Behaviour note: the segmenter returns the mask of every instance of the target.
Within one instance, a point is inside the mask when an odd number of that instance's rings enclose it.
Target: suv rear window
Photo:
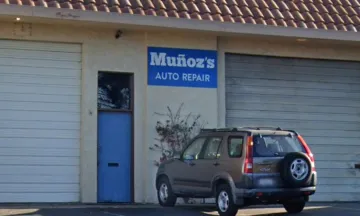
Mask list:
[[[303,146],[300,142],[296,136],[284,135],[255,135],[253,138],[254,147],[253,156],[256,157],[269,157],[284,156],[288,153],[293,152],[301,152],[305,153],[306,152]]]

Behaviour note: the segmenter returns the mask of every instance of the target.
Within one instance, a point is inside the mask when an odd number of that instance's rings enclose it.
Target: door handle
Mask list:
[[[118,167],[120,165],[117,163],[108,163],[108,167]]]
[[[213,163],[214,166],[219,166],[221,164],[218,162]]]

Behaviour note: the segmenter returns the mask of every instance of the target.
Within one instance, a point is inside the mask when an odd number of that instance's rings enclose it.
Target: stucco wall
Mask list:
[[[154,185],[154,177],[156,170],[153,161],[159,159],[159,154],[148,149],[156,137],[155,125],[159,118],[153,114],[157,112],[166,112],[168,106],[175,110],[184,102],[183,114],[200,114],[203,121],[207,122],[207,126],[217,126],[217,106],[216,89],[205,89],[170,87],[147,87],[147,46],[178,48],[184,48],[216,50],[216,38],[212,36],[204,37],[200,36],[194,37],[190,34],[158,33],[133,32],[125,31],[121,38],[115,40],[114,35],[116,29],[98,29],[48,25],[32,23],[31,36],[25,33],[21,36],[13,35],[14,23],[3,23],[0,32],[0,39],[11,39],[75,43],[81,43],[83,51],[82,79],[81,124],[81,154],[80,159],[81,169],[81,202],[88,203],[97,202],[97,71],[128,72],[134,73],[135,91],[135,143],[135,202],[156,202],[156,195]]]
[[[194,116],[196,115],[200,115],[199,123],[205,123],[207,127],[217,127],[217,88],[189,88],[181,87],[147,86],[147,106],[146,110],[147,116],[146,128],[147,132],[147,148],[148,152],[146,161],[147,173],[148,178],[144,184],[147,187],[146,192],[146,202],[157,202],[157,199],[155,187],[155,176],[157,167],[154,164],[154,160],[158,161],[161,155],[159,152],[150,150],[149,147],[150,147],[157,143],[156,138],[158,138],[155,128],[157,121],[161,121],[164,122],[169,119],[168,117],[155,114],[155,113],[164,114],[168,113],[167,106],[175,113],[181,104],[183,103],[183,108],[181,112],[182,117],[190,113]],[[147,46],[194,49],[216,50],[216,37],[210,36],[201,36],[195,37],[191,34],[186,34],[148,33],[146,42]]]

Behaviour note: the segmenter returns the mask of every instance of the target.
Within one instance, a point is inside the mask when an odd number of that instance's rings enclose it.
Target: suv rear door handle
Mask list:
[[[255,163],[258,165],[271,165],[271,163],[268,163],[265,162],[261,163]]]

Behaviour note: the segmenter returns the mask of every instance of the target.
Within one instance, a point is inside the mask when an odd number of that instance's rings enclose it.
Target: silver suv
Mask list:
[[[187,146],[179,157],[164,162],[159,166],[156,177],[156,187],[160,206],[174,206],[178,197],[195,198],[210,198],[215,197],[217,209],[221,216],[233,216],[237,214],[239,208],[246,206],[260,204],[282,204],[288,213],[299,213],[304,209],[305,203],[309,200],[309,196],[315,194],[317,178],[314,157],[304,139],[296,131],[267,127],[242,127],[238,128],[227,128],[203,129]]]

